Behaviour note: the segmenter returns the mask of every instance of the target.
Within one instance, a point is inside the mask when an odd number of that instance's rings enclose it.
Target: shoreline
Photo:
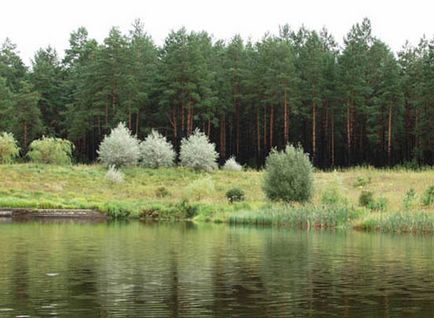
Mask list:
[[[12,208],[0,207],[0,217],[11,218],[66,218],[97,219],[108,219],[107,215],[98,211],[89,209],[49,209],[27,208]]]
[[[266,226],[291,229],[296,228],[307,230],[322,230],[326,229],[333,230],[343,229],[361,232],[372,233],[422,234],[420,235],[434,234],[434,229],[431,221],[425,219],[419,226],[409,227],[407,221],[398,226],[391,226],[386,223],[382,224],[377,222],[371,223],[373,219],[377,218],[380,214],[366,213],[358,214],[356,209],[346,208],[341,209],[346,215],[345,220],[338,221],[339,217],[332,217],[326,222],[324,214],[310,219],[303,209],[290,209],[283,213],[280,213],[276,210],[280,216],[273,216],[268,219],[264,218],[262,214],[265,210],[254,210],[249,212],[247,219],[244,211],[240,214],[235,212],[234,215],[228,215],[224,218],[208,218],[204,219],[188,218],[175,218],[154,216],[150,215],[144,216],[128,215],[119,219],[128,220],[171,221],[185,221],[203,223],[209,223],[246,226]],[[24,220],[35,219],[54,219],[97,220],[111,220],[118,219],[109,216],[104,212],[91,209],[56,209],[26,208],[10,208],[0,207],[0,219]],[[402,215],[402,212],[397,212],[382,216],[385,218],[394,217]],[[321,213],[321,208],[311,211],[314,213]],[[367,218],[372,219],[366,223]]]

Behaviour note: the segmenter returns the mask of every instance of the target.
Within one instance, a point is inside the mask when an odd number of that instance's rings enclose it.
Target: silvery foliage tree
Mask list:
[[[111,183],[115,184],[122,183],[124,180],[124,176],[122,172],[123,171],[118,170],[114,165],[110,165],[108,170],[105,176],[107,180]]]
[[[4,133],[0,133],[0,163],[11,163],[15,157],[19,156],[19,151],[20,149],[17,144],[17,142],[14,137],[12,133],[2,132]]]
[[[181,165],[187,167],[191,168],[195,170],[201,170],[210,171],[217,168],[217,162],[218,154],[215,149],[215,144],[211,143],[210,142],[207,136],[198,129],[196,129],[192,135],[187,138],[183,138],[181,142],[181,146],[180,155]]]
[[[242,170],[242,166],[236,161],[235,157],[232,156],[226,161],[223,167],[223,170],[232,171],[240,171]]]
[[[174,161],[176,154],[171,143],[167,141],[165,137],[153,129],[151,132],[141,144],[140,147],[141,163],[144,167],[151,168],[168,167],[173,166]]]
[[[133,165],[137,164],[140,156],[140,142],[137,137],[131,134],[130,130],[126,127],[124,123],[119,123],[117,127],[111,130],[110,134],[105,136],[99,147],[98,154],[101,162],[108,166],[114,165],[117,169],[122,166]]]

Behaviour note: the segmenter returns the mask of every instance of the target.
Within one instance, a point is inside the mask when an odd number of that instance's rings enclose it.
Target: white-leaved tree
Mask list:
[[[201,170],[210,171],[217,168],[217,162],[218,154],[215,149],[215,144],[211,143],[206,135],[199,130],[197,128],[192,135],[187,138],[183,138],[181,142],[181,146],[180,155],[181,165],[187,167],[191,168],[195,170]]]
[[[173,166],[176,154],[171,143],[167,141],[165,137],[153,129],[151,132],[141,144],[140,147],[141,163],[144,167],[151,168],[168,167]]]
[[[107,180],[111,183],[116,184],[122,183],[124,180],[124,176],[122,172],[123,171],[118,170],[115,166],[111,165],[108,170],[105,176]]]
[[[235,157],[232,156],[226,161],[223,167],[223,170],[232,171],[240,171],[242,170],[242,166],[236,161]]]
[[[119,123],[117,127],[111,130],[110,134],[105,136],[99,147],[98,153],[100,162],[108,166],[114,166],[117,168],[124,166],[137,164],[140,156],[140,147],[139,149],[140,142],[137,137],[131,134],[130,130],[126,127],[124,123]]]

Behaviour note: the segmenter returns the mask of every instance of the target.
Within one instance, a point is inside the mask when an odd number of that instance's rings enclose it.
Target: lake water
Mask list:
[[[15,222],[3,219],[0,224],[0,317],[246,317],[434,317],[434,236],[388,235],[353,232],[301,231],[273,228],[233,227],[226,225],[179,223],[143,223],[139,222],[113,223],[63,220]]]

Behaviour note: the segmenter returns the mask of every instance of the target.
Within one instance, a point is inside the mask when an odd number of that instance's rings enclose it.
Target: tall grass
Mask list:
[[[360,217],[364,210],[355,210],[350,208],[333,206],[328,207],[324,206],[300,206],[296,207],[285,205],[286,206],[264,208],[256,211],[243,211],[235,212],[230,215],[228,220],[230,224],[244,224],[267,225],[274,225],[295,227],[308,228],[327,228],[346,227],[354,220]]]
[[[364,230],[371,231],[414,233],[434,233],[434,214],[424,211],[418,211],[416,212],[400,212],[378,213],[374,213],[363,219],[357,227]]]

